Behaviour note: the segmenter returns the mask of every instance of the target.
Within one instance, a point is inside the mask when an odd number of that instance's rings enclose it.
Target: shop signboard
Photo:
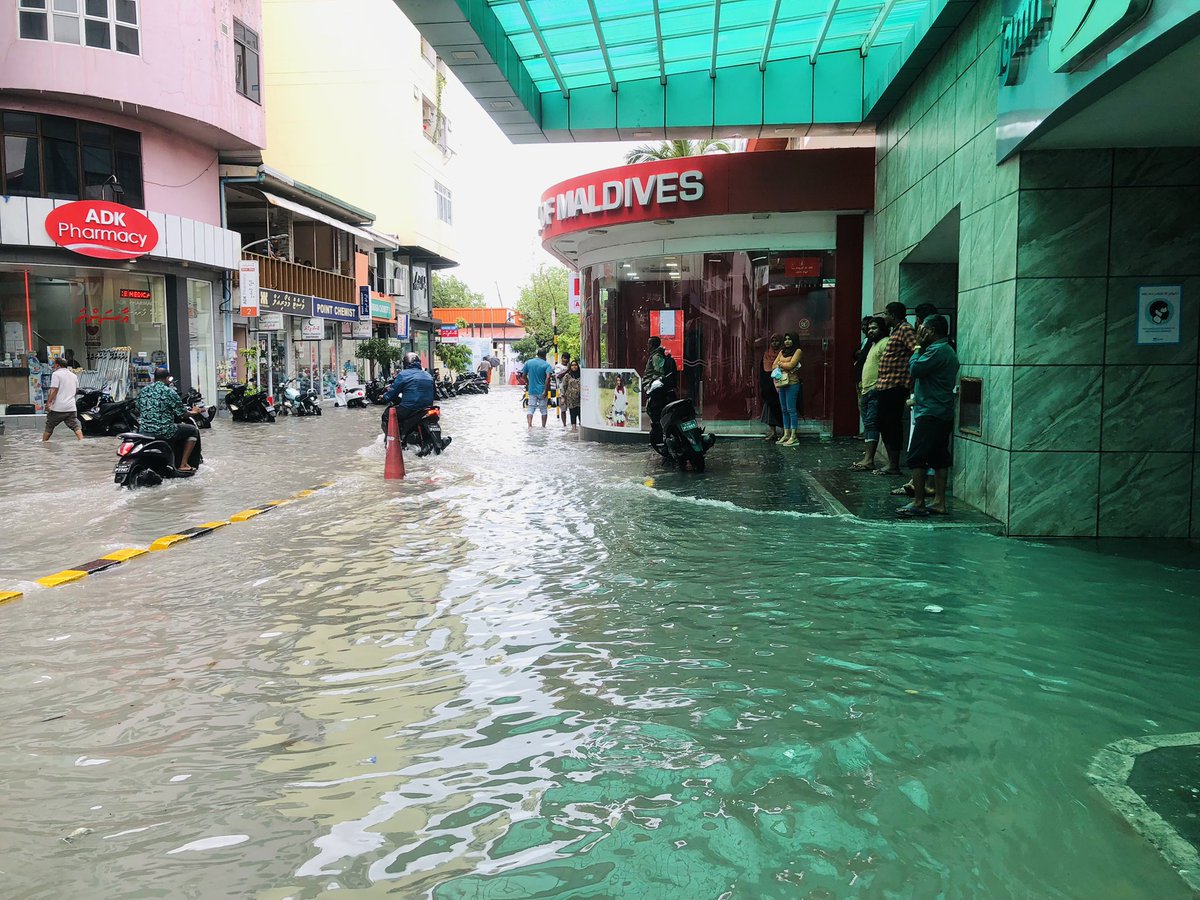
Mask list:
[[[352,339],[360,340],[369,339],[372,335],[372,320],[368,317],[349,324]],[[343,323],[343,328],[348,327]]]
[[[579,272],[571,272],[569,276],[568,305],[568,312],[574,314],[581,314],[582,309],[581,292],[581,276]]]
[[[239,268],[240,315],[250,318],[259,314],[260,299],[260,285],[259,264],[257,260],[240,260]]]
[[[359,308],[354,304],[346,303],[314,297],[312,301],[313,307],[313,316],[321,318],[349,322],[357,321],[359,317]]]
[[[439,336],[442,340],[455,339],[459,338],[459,329],[455,326],[442,326],[439,332]]]
[[[1137,345],[1170,345],[1179,344],[1181,340],[1181,307],[1182,285],[1144,285],[1138,288]]]
[[[309,317],[313,316],[313,297],[274,290],[261,290],[260,295],[260,310],[278,312],[294,316]]]
[[[301,320],[301,340],[321,340],[324,336],[324,329],[325,321],[321,318],[307,318]]]
[[[1052,69],[1059,73],[1072,71],[1145,15],[1151,6],[1151,0],[1056,0],[1049,42],[1049,62]]]
[[[258,319],[258,331],[280,331],[285,329],[283,313],[277,312],[260,312]]]
[[[427,270],[423,267],[414,267],[412,271],[411,290],[411,305],[413,310],[418,313],[427,312],[429,308],[427,301],[429,278]]]
[[[396,320],[396,338],[403,341],[409,340],[411,335],[409,315],[404,313],[397,313]]]
[[[45,231],[54,243],[80,255],[107,260],[131,260],[151,252],[158,244],[159,234],[156,226],[146,215],[135,209],[107,201],[84,200],[67,203],[52,210],[45,218]]]
[[[371,298],[369,306],[369,318],[377,319],[386,322],[391,322],[394,316],[393,305],[390,300],[375,298]]]
[[[822,261],[820,257],[786,257],[784,261],[785,275],[792,278],[819,278],[821,274],[821,265]]]
[[[359,318],[369,318],[371,315],[371,305],[370,288],[367,284],[358,286],[359,306]]]
[[[641,378],[635,370],[604,369],[583,369],[581,373],[581,423],[587,428],[611,431],[639,431],[642,427],[641,402]]]

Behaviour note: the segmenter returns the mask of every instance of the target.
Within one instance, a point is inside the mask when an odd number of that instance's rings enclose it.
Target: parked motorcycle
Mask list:
[[[367,394],[365,386],[361,384],[347,385],[347,379],[343,378],[339,383],[340,393],[340,399],[335,399],[335,405],[345,405],[348,409],[360,408],[365,409],[367,404]]]
[[[705,454],[715,444],[716,436],[707,432],[697,423],[694,405],[689,398],[677,399],[674,391],[663,387],[661,381],[654,381],[647,398],[647,414],[652,416],[661,409],[658,429],[651,429],[651,446],[667,461],[685,468],[690,464],[695,472],[705,471]]]
[[[189,410],[196,408],[203,410],[203,414],[189,414],[184,417],[185,421],[201,429],[209,429],[217,411],[217,406],[205,406],[202,393],[196,387],[191,387],[187,392],[180,391],[184,405]]]
[[[390,386],[392,380],[382,375],[381,375],[367,383],[366,389],[366,398],[371,404],[382,405],[388,402],[382,397]]]
[[[138,427],[138,412],[135,399],[116,401],[108,394],[100,390],[79,391],[76,398],[77,413],[83,433],[88,436],[105,436],[133,430]]]
[[[176,446],[170,441],[135,432],[121,433],[117,453],[118,459],[114,469],[114,483],[128,487],[143,487],[160,485],[164,479],[190,478],[203,461],[200,438],[198,438],[190,460],[192,471],[180,472],[177,467],[179,462],[176,455]]]
[[[437,405],[427,408],[421,416],[409,421],[406,428],[405,411],[397,407],[396,413],[401,431],[401,449],[407,449],[412,446],[417,448],[416,457],[425,457],[431,453],[438,455],[450,445],[452,437],[443,437],[440,425],[440,409]],[[389,414],[394,404],[384,410],[381,419],[382,433],[387,434]]]
[[[248,392],[248,383],[230,383],[226,385],[227,391],[225,403],[234,421],[258,423],[265,422],[275,423],[276,411],[272,398],[263,391]]]
[[[284,385],[283,400],[284,407],[293,415],[300,416],[322,415],[322,411],[318,395],[313,387],[300,385],[296,378],[288,380]]]

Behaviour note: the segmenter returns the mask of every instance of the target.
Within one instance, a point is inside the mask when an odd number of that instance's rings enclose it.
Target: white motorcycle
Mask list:
[[[347,378],[341,378],[338,384],[338,389],[335,396],[335,406],[344,406],[348,408],[367,408],[368,402],[366,388],[355,379],[352,384]]]

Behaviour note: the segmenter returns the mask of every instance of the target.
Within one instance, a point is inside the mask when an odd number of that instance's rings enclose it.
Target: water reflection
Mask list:
[[[1128,734],[1195,730],[1197,591],[1191,573],[1147,562],[961,532],[871,527],[805,510],[783,516],[758,511],[761,486],[741,505],[732,476],[754,471],[763,447],[726,445],[703,480],[663,474],[639,451],[583,447],[553,431],[526,433],[515,394],[500,392],[446,406],[453,450],[438,461],[411,461],[408,483],[383,485],[374,416],[345,413],[258,430],[217,429],[210,477],[130,497],[103,481],[110,451],[84,447],[63,552],[90,559],[97,548],[150,539],[178,526],[182,507],[204,520],[334,477],[331,491],[151,559],[5,607],[0,708],[8,727],[0,867],[14,896],[314,896],[332,890],[436,898],[897,896],[1184,897],[1187,891],[1147,844],[1120,825],[1082,776],[1093,751]],[[5,572],[27,577],[45,572],[47,517],[4,491],[0,511],[21,533],[6,532]],[[55,488],[34,486],[47,509]],[[641,486],[652,472],[664,491]]]

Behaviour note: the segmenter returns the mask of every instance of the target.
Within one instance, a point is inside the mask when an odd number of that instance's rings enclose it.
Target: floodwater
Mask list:
[[[19,582],[27,596],[0,608],[0,749],[0,896],[25,898],[390,896],[450,900],[517,898],[1188,897],[1183,881],[1108,806],[1083,777],[1092,754],[1119,737],[1198,730],[1200,586],[1186,548],[1098,552],[1094,544],[1035,544],[911,523],[867,524],[830,515],[798,489],[780,512],[738,502],[741,491],[762,499],[762,444],[718,444],[706,476],[663,472],[644,451],[580,444],[554,428],[527,433],[515,390],[447,402],[443,425],[456,441],[440,460],[408,459],[409,480],[385,485],[374,412],[329,410],[324,417],[258,426],[221,422],[205,436],[208,465],[195,479],[131,493],[111,485],[112,440],[34,445],[36,432],[9,428],[0,465],[0,590]],[[32,578],[329,480],[334,487],[250,521],[60,589],[31,588]]]

